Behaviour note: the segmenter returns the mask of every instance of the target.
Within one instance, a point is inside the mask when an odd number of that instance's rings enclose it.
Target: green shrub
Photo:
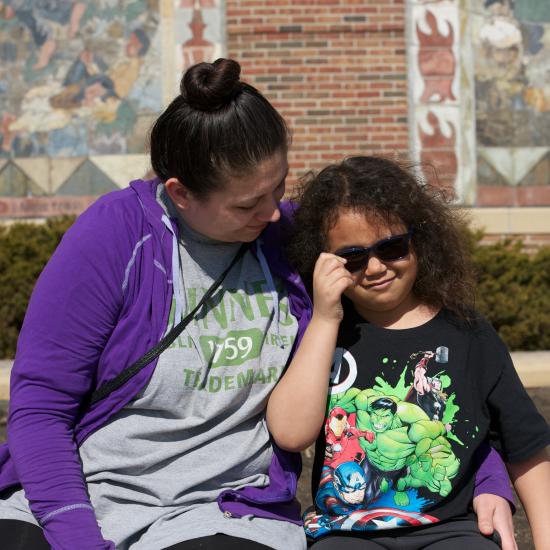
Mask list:
[[[490,245],[481,244],[482,233],[472,232],[467,234],[478,276],[477,307],[493,324],[510,349],[534,350],[550,349],[550,247],[542,247],[534,256],[525,253],[520,242],[507,241]],[[37,278],[64,233],[74,221],[73,217],[49,220],[43,224],[20,223],[0,228],[0,357],[13,357],[18,333],[21,327],[29,298]]]
[[[8,226],[0,226],[0,357],[14,357],[17,337],[22,324],[28,301],[37,278],[67,229],[74,221],[73,216],[57,219],[51,219],[42,224],[26,223],[18,223]]]
[[[476,306],[491,322],[511,350],[537,350],[550,349],[550,247],[541,247],[536,254],[530,255],[523,251],[521,242],[504,241],[496,244],[484,245],[474,242],[472,250],[478,277],[478,284],[476,296]],[[480,235],[473,235],[474,241],[479,241]]]

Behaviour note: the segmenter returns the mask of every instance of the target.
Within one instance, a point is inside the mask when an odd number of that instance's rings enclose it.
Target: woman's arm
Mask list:
[[[514,534],[512,518],[512,512],[514,508],[514,499],[508,474],[505,465],[497,451],[492,448],[489,444],[485,443],[478,450],[476,454],[477,469],[474,492],[473,507],[478,519],[478,526],[483,535],[490,535],[496,530],[501,537],[503,550],[517,550]]]
[[[107,281],[123,279],[124,267],[109,232],[113,230],[112,222],[105,218],[102,223],[91,223],[89,215],[84,214],[67,233],[38,280],[30,302],[20,336],[11,380],[10,413],[8,423],[8,446],[32,511],[42,526],[46,537],[54,549],[104,549],[113,547],[103,539],[89,499],[74,438],[74,427],[83,399],[91,389],[99,357],[116,321],[122,300],[120,284],[110,285]]]
[[[536,550],[550,550],[550,461],[546,448],[527,460],[514,464],[509,464],[508,467],[512,481],[525,510],[531,529]]]
[[[343,314],[340,297],[343,291],[354,282],[352,277],[344,267],[345,261],[331,254],[322,253],[317,261],[314,272],[314,306],[312,318],[298,349],[287,370],[271,394],[267,408],[267,421],[269,430],[278,446],[289,451],[300,451],[308,447],[317,437],[324,417],[330,371],[339,327]]]

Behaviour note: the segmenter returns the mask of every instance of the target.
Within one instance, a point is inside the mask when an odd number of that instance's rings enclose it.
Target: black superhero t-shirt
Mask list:
[[[331,376],[325,425],[317,443],[313,477],[314,511],[305,516],[306,533],[313,538],[337,531],[367,531],[426,525],[447,519],[466,516],[472,499],[476,466],[473,457],[480,444],[487,440],[490,431],[497,433],[504,460],[514,462],[525,460],[550,442],[550,430],[522,386],[505,346],[491,326],[481,318],[472,327],[460,322],[444,311],[422,326],[401,330],[385,329],[369,324],[347,302],[345,317],[340,329]]]

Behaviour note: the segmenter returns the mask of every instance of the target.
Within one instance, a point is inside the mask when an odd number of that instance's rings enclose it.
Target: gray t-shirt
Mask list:
[[[249,250],[228,274],[222,285],[168,350],[162,353],[150,382],[139,395],[82,444],[80,454],[91,500],[104,537],[114,541],[119,550],[159,550],[189,539],[221,533],[254,540],[276,549],[306,549],[302,527],[290,523],[248,516],[244,518],[224,517],[215,500],[221,490],[249,485],[262,486],[269,482],[267,472],[273,455],[265,419],[267,399],[287,362],[297,330],[297,322],[290,310],[282,281],[275,280],[278,301],[270,288],[271,275],[265,273],[256,257]],[[179,246],[181,277],[173,299],[168,331],[177,320],[173,317],[191,310],[237,252],[239,244],[214,241],[196,233],[181,221]],[[172,216],[176,213],[162,190],[157,199]],[[21,507],[22,494],[14,505]]]

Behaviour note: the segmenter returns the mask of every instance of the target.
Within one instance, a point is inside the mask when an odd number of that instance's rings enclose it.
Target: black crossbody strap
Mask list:
[[[174,340],[178,337],[200,309],[213,294],[221,284],[229,272],[237,262],[244,254],[248,248],[248,243],[243,243],[239,250],[229,265],[213,283],[203,296],[197,306],[176,325],[152,348],[148,351],[139,359],[123,371],[116,377],[109,381],[93,392],[90,402],[91,406],[119,388],[149,364],[171,345]]]

